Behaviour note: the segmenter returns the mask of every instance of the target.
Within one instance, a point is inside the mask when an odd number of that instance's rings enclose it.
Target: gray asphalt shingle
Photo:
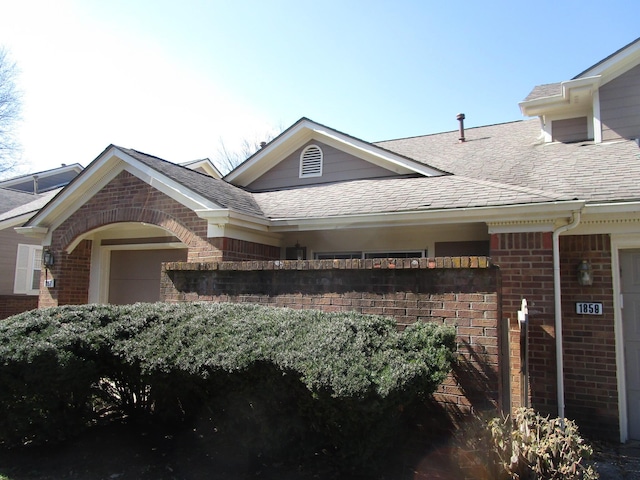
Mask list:
[[[139,161],[183,185],[189,189],[225,208],[229,208],[247,214],[263,216],[262,211],[251,194],[226,182],[187,168],[147,154],[131,149],[116,147]]]
[[[451,173],[511,185],[525,186],[591,202],[640,199],[640,149],[634,140],[622,140],[595,144],[591,141],[574,143],[544,143],[540,137],[540,122],[535,119],[468,129],[464,133],[468,141],[458,144],[458,131],[454,132],[380,142],[382,147],[410,156],[415,159]]]
[[[465,133],[467,141],[459,144],[457,131],[379,142],[373,144],[451,174],[433,177],[399,177],[349,181],[254,193],[135,150],[120,149],[133,157],[215,203],[239,212],[269,218],[317,218],[334,216],[442,209],[453,209],[564,201],[578,199],[590,202],[624,201],[640,199],[640,151],[635,141],[623,140],[598,144],[583,142],[570,144],[544,143],[540,137],[540,122],[536,119],[467,129]]]

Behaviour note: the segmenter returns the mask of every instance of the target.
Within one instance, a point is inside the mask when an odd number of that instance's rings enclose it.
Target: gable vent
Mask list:
[[[322,172],[323,154],[321,149],[316,145],[309,145],[302,151],[300,159],[300,178],[321,176]]]

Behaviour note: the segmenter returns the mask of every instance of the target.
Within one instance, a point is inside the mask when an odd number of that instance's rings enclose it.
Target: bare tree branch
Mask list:
[[[17,163],[16,155],[19,150],[19,145],[15,133],[17,123],[20,119],[21,107],[21,94],[17,88],[16,82],[19,71],[15,63],[10,59],[6,50],[0,46],[0,176],[7,173],[16,167]]]
[[[216,165],[222,174],[226,174],[234,169],[258,151],[262,146],[275,138],[284,128],[279,127],[265,133],[260,136],[256,135],[252,138],[247,137],[243,138],[238,147],[234,149],[230,149],[222,138],[219,139],[219,145],[217,154],[215,158]]]

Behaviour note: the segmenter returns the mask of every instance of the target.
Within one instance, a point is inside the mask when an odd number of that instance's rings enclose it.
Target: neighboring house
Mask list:
[[[37,239],[56,260],[42,276],[39,306],[94,302],[127,303],[171,298],[171,287],[161,275],[160,266],[198,270],[271,268],[320,269],[332,258],[340,268],[361,268],[368,260],[381,258],[488,257],[498,276],[497,317],[464,328],[494,336],[495,344],[473,351],[479,378],[499,374],[503,407],[528,402],[540,410],[577,419],[586,430],[625,441],[640,438],[640,316],[635,313],[640,302],[640,68],[640,38],[571,80],[535,88],[520,105],[523,113],[537,119],[459,130],[439,134],[368,143],[303,117],[224,178],[192,170],[131,149],[110,146],[74,180],[19,229],[20,234]],[[525,298],[529,307],[529,349],[521,377],[518,313]],[[225,285],[206,284],[211,293]],[[434,260],[423,265],[448,265]],[[260,261],[274,261],[265,268]]]
[[[25,237],[15,232],[14,227],[22,225],[51,199],[58,192],[83,170],[78,163],[28,175],[24,175],[0,181],[0,271],[4,272],[0,279],[0,318],[5,318],[10,315],[37,307],[41,269],[42,245],[38,240]]]

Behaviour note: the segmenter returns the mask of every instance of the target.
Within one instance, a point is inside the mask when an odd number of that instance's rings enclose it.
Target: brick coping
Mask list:
[[[259,261],[233,261],[211,262],[168,262],[163,264],[163,270],[168,272],[173,271],[209,271],[213,270],[232,271],[281,270],[331,270],[335,269],[346,270],[402,269],[487,269],[494,266],[489,257],[479,256],[462,256],[460,257],[404,258],[349,259],[313,260],[281,260]]]

